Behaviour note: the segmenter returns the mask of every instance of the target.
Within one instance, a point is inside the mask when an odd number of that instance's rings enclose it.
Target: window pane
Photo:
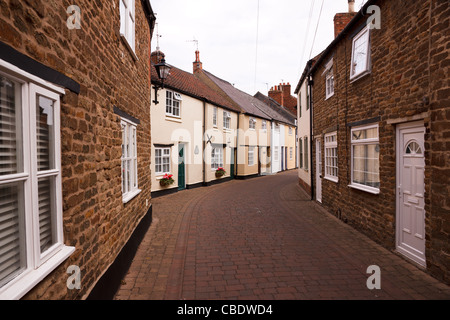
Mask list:
[[[43,96],[37,95],[36,122],[37,120],[36,128],[37,150],[37,162],[38,171],[42,171],[46,170],[55,169],[54,156],[54,119],[53,115],[54,101]]]
[[[377,188],[379,188],[380,183],[379,176],[379,144],[370,144],[368,145],[358,145],[353,147],[353,182]]]
[[[123,0],[121,0],[120,3],[120,34],[126,35],[126,8],[125,4]]]
[[[357,74],[366,70],[367,68],[368,46],[368,32],[365,32],[361,37],[356,40],[355,40],[354,44],[353,69],[353,74]]]
[[[166,91],[166,113],[171,114],[172,112],[172,92],[168,91]]]
[[[5,284],[16,276],[26,268],[26,261],[24,225],[23,190],[23,183],[13,183],[0,186],[0,288]]]
[[[131,160],[127,160],[127,169],[126,171],[127,177],[126,181],[127,185],[127,190],[130,191],[132,190],[131,175]]]
[[[54,218],[55,207],[54,186],[54,177],[49,177],[38,180],[38,197],[39,219],[40,250],[42,253],[49,249],[52,245],[56,243],[56,236]]]
[[[23,171],[22,160],[22,138],[21,134],[22,130],[21,119],[21,85],[10,80],[4,77],[0,76],[0,175],[5,175],[17,173]]]
[[[358,130],[356,130],[352,131],[352,139],[353,141],[358,140],[370,139],[374,139],[378,138],[378,128],[375,127],[373,128]]]

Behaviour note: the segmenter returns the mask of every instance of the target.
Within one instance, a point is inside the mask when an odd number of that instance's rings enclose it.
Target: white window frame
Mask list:
[[[323,77],[325,74],[325,99],[327,99],[334,95],[334,81],[333,62],[333,58],[331,58],[327,63],[325,66],[325,70],[322,74]]]
[[[370,34],[370,30],[369,26],[365,26],[353,39],[352,44],[352,54],[350,68],[350,80],[356,80],[370,73],[371,71],[371,55]],[[355,46],[358,41],[364,37],[367,37],[367,41],[364,46],[366,58],[364,61],[365,65],[363,69],[358,72],[355,71],[356,63],[355,58],[356,60],[356,52],[355,52],[357,48]]]
[[[293,147],[290,147],[289,152],[290,156],[290,160],[293,160]]]
[[[262,122],[262,130],[266,131],[267,129],[267,122],[268,121],[264,120]]]
[[[119,0],[120,4],[119,3],[120,9],[120,34],[125,43],[135,59],[137,59],[135,52],[135,9],[135,0]]]
[[[291,126],[289,126],[288,131],[289,135],[292,136],[293,132],[293,130]]]
[[[379,124],[374,124],[370,125],[354,127],[351,130],[351,182],[349,186],[356,189],[368,192],[374,194],[379,194],[380,190],[379,188],[366,185],[354,182],[354,146],[363,145],[371,145],[375,144],[379,145]],[[374,129],[375,127],[377,130],[377,138],[372,138],[356,140],[353,139],[353,132],[363,130]],[[378,174],[380,174],[379,169],[380,169],[378,166]]]
[[[171,148],[169,147],[155,147],[155,174],[156,176],[160,176],[171,173]],[[161,170],[157,170],[157,158],[160,158],[160,162]],[[160,151],[162,155],[157,155],[158,151]],[[167,170],[163,170],[165,166],[168,166]],[[164,162],[166,159],[166,163]]]
[[[255,118],[251,117],[249,119],[249,129],[252,130],[256,130],[256,122],[257,122]]]
[[[304,170],[307,171],[309,170],[309,145],[308,140],[309,140],[307,136],[305,136],[304,139]]]
[[[122,140],[123,150],[121,159],[122,185],[122,200],[124,204],[128,202],[138,195],[141,191],[138,186],[138,171],[137,148],[137,125],[134,123],[124,118],[121,118]],[[131,164],[129,179],[127,174],[123,175],[127,172],[124,165],[129,166],[127,165]]]
[[[213,112],[212,117],[213,127],[217,127],[218,125],[218,107],[214,106],[213,108]]]
[[[223,159],[224,159],[223,155],[224,151],[223,145],[212,145],[211,148],[211,169],[212,171],[216,171],[219,168],[224,166]]]
[[[65,95],[65,90],[26,72],[0,59],[0,74],[8,79],[17,83],[21,86],[18,90],[21,100],[21,116],[17,119],[21,122],[22,150],[17,150],[17,158],[22,162],[21,172],[0,176],[0,185],[6,185],[14,183],[23,183],[22,203],[23,217],[23,231],[20,236],[22,244],[25,248],[25,252],[21,252],[24,263],[20,271],[10,278],[6,278],[0,289],[0,300],[15,300],[21,298],[61,264],[74,252],[75,248],[64,245],[63,232],[62,185],[60,123],[60,95]],[[36,98],[38,94],[53,101],[53,133],[54,137],[52,149],[53,169],[42,171],[37,171],[37,150],[31,146],[36,146],[37,141],[36,132]],[[53,182],[50,191],[53,195],[52,218],[54,244],[41,253],[40,242],[38,192],[38,178],[53,177]]]
[[[180,94],[176,92],[168,90],[166,90],[166,116],[177,118],[181,118],[181,104],[182,98]],[[179,112],[175,112],[176,109]]]
[[[299,167],[303,169],[304,165],[303,166],[304,160],[304,155],[303,142],[303,138],[299,138]]]
[[[254,149],[256,147],[252,146],[249,146],[248,149],[248,166],[253,166],[255,165],[255,161],[254,154],[255,154]]]
[[[331,69],[327,71],[325,79],[326,79],[326,99],[328,99],[334,95],[334,77],[333,70],[331,67]]]
[[[223,129],[226,130],[230,130],[231,128],[231,113],[228,111],[223,111]]]
[[[325,135],[324,140],[325,174],[324,178],[337,183],[338,181],[338,149],[337,136],[337,132],[333,132]]]

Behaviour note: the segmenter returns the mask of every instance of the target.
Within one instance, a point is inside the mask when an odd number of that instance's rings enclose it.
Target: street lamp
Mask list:
[[[161,81],[161,85],[157,84],[154,85],[155,93],[155,100],[153,101],[156,105],[159,103],[157,97],[158,97],[157,93],[158,89],[163,89],[164,87],[164,82],[167,78],[169,74],[171,67],[167,64],[166,63],[164,58],[163,58],[160,63],[156,64],[155,67],[158,77]]]

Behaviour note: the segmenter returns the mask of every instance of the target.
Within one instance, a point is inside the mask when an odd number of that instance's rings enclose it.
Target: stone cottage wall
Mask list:
[[[75,3],[81,10],[81,29],[69,29],[66,22],[71,15],[65,11],[73,3],[69,1],[17,0],[0,0],[0,41],[44,65],[65,75],[79,83],[81,88],[79,95],[67,89],[61,101],[62,189],[63,195],[64,239],[66,245],[75,247],[77,251],[72,256],[26,295],[24,299],[77,299],[86,298],[90,291],[117,256],[138,224],[150,209],[150,70],[149,65],[151,30],[141,1],[136,1],[136,61],[119,35],[120,24],[119,1],[100,1],[80,0]],[[122,142],[120,120],[114,106],[140,121],[137,130],[139,188],[143,191],[127,204],[122,204],[121,177]],[[67,290],[66,282],[69,275],[65,272],[70,264],[81,268],[81,290]]]

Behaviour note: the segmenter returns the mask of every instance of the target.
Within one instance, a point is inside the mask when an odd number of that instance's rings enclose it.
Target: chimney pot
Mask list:
[[[193,63],[193,73],[199,72],[199,71],[203,69],[202,66],[202,62],[200,60],[199,56],[199,52],[200,51],[196,50],[195,55],[196,55],[196,59]]]
[[[350,13],[354,13],[355,11],[354,7],[355,5],[355,0],[348,0],[349,12]]]

